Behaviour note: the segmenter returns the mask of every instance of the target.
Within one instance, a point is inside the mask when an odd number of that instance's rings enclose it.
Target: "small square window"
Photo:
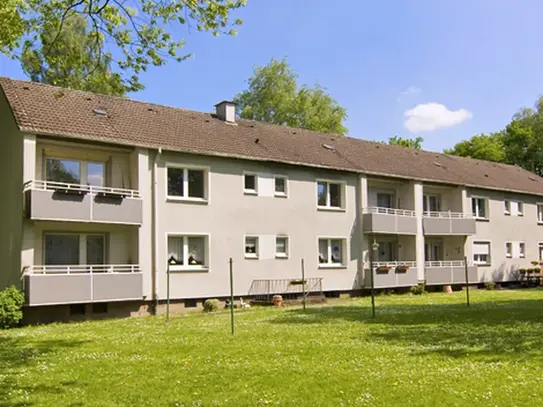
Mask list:
[[[539,223],[543,224],[543,204],[537,204],[537,217],[538,223]]]
[[[519,242],[519,256],[520,258],[524,258],[526,257],[525,248],[525,243],[523,242]]]
[[[491,250],[489,242],[473,242],[473,261],[474,265],[490,265],[491,260],[490,253]]]
[[[344,252],[345,244],[344,246],[345,239],[319,239],[318,246],[318,260],[320,267],[335,266],[344,266]]]
[[[344,207],[343,197],[343,193],[344,185],[338,182],[318,181],[317,184],[317,205],[322,208],[329,208],[340,209]]]
[[[509,201],[504,201],[504,214],[509,215],[510,215],[511,211],[511,202]]]
[[[258,258],[259,249],[258,246],[258,237],[252,236],[248,236],[246,237],[245,238],[245,257],[248,258]]]
[[[277,236],[276,239],[276,257],[283,258],[287,258],[288,256],[288,237],[282,236]]]
[[[168,266],[174,270],[188,270],[205,269],[207,266],[207,254],[208,236],[168,236]]]
[[[506,256],[507,258],[511,258],[512,256],[512,243],[510,242],[506,242],[505,246],[506,250]]]
[[[167,167],[167,193],[168,197],[176,199],[196,200],[197,201],[206,200],[207,196],[207,191],[206,170],[172,167]]]
[[[476,218],[480,219],[484,219],[488,218],[486,207],[486,199],[482,198],[472,198],[472,208],[473,216]]]
[[[287,188],[286,183],[287,185],[287,179],[286,177],[276,176],[275,179],[275,195],[278,196],[286,196],[287,192]]]
[[[523,210],[524,210],[523,202],[517,202],[517,212],[518,216],[523,216],[524,214]]]
[[[244,191],[245,193],[249,193],[256,194],[257,192],[257,178],[255,174],[245,174],[244,177]]]

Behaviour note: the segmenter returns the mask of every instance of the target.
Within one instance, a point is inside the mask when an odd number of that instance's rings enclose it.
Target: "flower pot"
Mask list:
[[[274,295],[272,298],[272,304],[277,307],[282,307],[283,301],[283,299],[281,295]]]

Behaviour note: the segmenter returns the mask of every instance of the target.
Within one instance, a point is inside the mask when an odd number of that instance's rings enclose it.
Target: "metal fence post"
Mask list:
[[[470,307],[469,287],[469,282],[468,269],[467,258],[468,257],[464,256],[465,278],[466,282],[466,294],[467,306]]]
[[[234,318],[234,296],[233,275],[233,261],[231,257],[229,260],[230,287],[230,300],[231,322],[231,332],[233,336],[235,331]]]
[[[301,265],[302,281],[302,289],[303,299],[302,297],[303,305],[303,309],[305,312],[306,308],[306,304],[305,285],[305,273],[304,260],[302,257],[301,261]]]

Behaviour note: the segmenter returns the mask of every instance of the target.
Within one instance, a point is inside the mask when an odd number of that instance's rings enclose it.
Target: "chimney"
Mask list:
[[[236,107],[235,103],[231,101],[222,101],[215,105],[216,110],[216,114],[218,118],[228,123],[235,123]]]

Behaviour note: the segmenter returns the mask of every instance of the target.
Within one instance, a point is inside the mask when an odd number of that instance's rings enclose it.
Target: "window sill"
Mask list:
[[[344,208],[333,207],[321,206],[317,206],[317,210],[320,211],[340,212],[346,212],[346,209]]]
[[[198,198],[187,197],[183,197],[167,196],[166,200],[168,201],[166,202],[180,202],[185,203],[204,204],[208,204],[208,199]]]
[[[275,258],[278,259],[288,259],[288,255],[286,254],[281,254],[279,253],[275,255]]]
[[[245,259],[254,260],[258,260],[259,258],[259,256],[255,254],[245,254]]]
[[[319,264],[318,267],[320,269],[346,269],[347,267],[346,265],[340,264]]]
[[[258,194],[259,193],[255,190],[244,190],[244,195],[246,195],[257,196]]]
[[[479,267],[489,267],[492,265],[489,263],[479,263],[481,264],[474,263],[474,266]]]
[[[504,212],[505,217],[506,216],[510,216],[512,214],[509,212]]]
[[[543,225],[543,221],[538,221],[537,224],[539,225]]]
[[[489,222],[491,220],[487,217],[473,217],[473,219],[475,219],[477,221]]]
[[[522,214],[517,214],[518,217],[524,217],[524,215]]]
[[[275,192],[274,195],[275,197],[282,198],[286,198],[289,196],[285,193],[283,193]]]
[[[198,265],[188,266],[175,265],[171,265],[170,267],[169,265],[169,271],[172,272],[208,272],[210,267]]]

